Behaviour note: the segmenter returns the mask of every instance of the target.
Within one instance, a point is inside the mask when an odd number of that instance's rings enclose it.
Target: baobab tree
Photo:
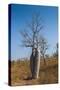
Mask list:
[[[22,31],[20,32],[23,38],[22,41],[22,45],[26,47],[31,47],[32,49],[32,53],[30,59],[30,67],[32,75],[32,78],[38,78],[39,74],[40,60],[40,42],[41,44],[40,39],[40,32],[43,28],[42,21],[41,23],[42,20],[40,16],[38,15],[40,14],[33,14],[32,19],[30,23],[27,23],[26,28]]]

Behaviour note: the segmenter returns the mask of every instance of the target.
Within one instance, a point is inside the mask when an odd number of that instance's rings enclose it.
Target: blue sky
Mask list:
[[[58,41],[58,8],[56,7],[47,6],[43,6],[29,5],[24,5],[16,4],[12,4],[11,7],[11,59],[15,59],[13,60],[25,57],[29,57],[31,53],[31,49],[29,48],[20,47],[19,45],[21,44],[21,40],[22,38],[19,33],[19,30],[23,30],[27,21],[31,21],[32,14],[36,12],[39,13],[42,18],[43,23],[44,27],[44,28],[41,33],[42,35],[43,33],[43,36],[47,39],[49,46],[48,52],[46,53],[51,54],[52,54],[55,48],[54,48],[56,44]]]

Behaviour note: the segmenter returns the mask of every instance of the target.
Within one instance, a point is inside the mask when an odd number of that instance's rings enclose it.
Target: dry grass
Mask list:
[[[31,85],[44,84],[49,84],[58,83],[58,60],[54,59],[50,58],[52,59],[46,60],[46,66],[44,66],[44,63],[42,59],[40,63],[41,64],[40,69],[39,78],[37,79],[26,79],[31,76],[31,74],[29,66],[29,61],[28,60],[22,61],[15,61],[11,63],[11,84],[12,86],[21,85]]]

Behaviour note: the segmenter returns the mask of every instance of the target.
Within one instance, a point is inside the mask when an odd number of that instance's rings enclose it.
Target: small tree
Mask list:
[[[55,50],[55,51],[53,55],[55,57],[58,59],[58,43],[56,43]]]
[[[56,45],[56,57],[58,57],[58,42]]]
[[[45,66],[46,64],[45,57],[47,49],[48,49],[48,44],[45,38],[44,37],[40,37],[40,51],[44,61]]]

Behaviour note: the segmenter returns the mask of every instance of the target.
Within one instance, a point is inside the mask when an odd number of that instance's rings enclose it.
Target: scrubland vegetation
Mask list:
[[[31,77],[30,64],[29,60],[23,60],[25,61],[20,60],[14,61],[11,62],[11,84],[12,86],[21,85],[31,85],[44,84],[49,84],[58,83],[58,61],[56,57],[49,57],[51,58],[47,58],[45,61],[46,61],[46,65],[44,65],[44,61],[43,60],[41,60],[40,65],[40,69],[39,78],[37,79],[33,79],[29,78]]]

